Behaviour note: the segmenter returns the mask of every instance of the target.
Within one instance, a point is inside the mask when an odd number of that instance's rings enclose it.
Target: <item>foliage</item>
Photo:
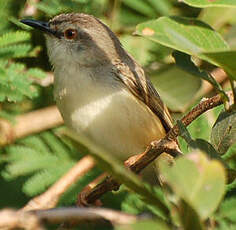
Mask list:
[[[93,14],[105,22],[119,37],[123,45],[145,69],[165,102],[177,120],[198,103],[202,96],[212,96],[204,91],[204,81],[208,81],[217,93],[221,95],[225,102],[224,106],[212,109],[195,120],[187,129],[178,121],[181,132],[179,139],[181,150],[185,155],[171,163],[165,154],[158,159],[159,179],[162,185],[158,187],[148,185],[135,175],[125,169],[122,164],[111,156],[103,153],[93,153],[102,168],[110,172],[125,185],[117,192],[106,194],[102,199],[103,204],[108,207],[135,214],[146,212],[152,213],[153,219],[126,226],[115,226],[114,229],[142,229],[146,227],[153,229],[213,229],[217,230],[236,229],[236,155],[235,104],[229,107],[225,91],[230,89],[230,84],[220,84],[211,76],[211,70],[217,67],[224,68],[232,87],[236,78],[235,61],[236,57],[235,44],[235,9],[229,7],[236,7],[234,0],[219,0],[215,1],[199,0],[183,0],[182,2],[171,0],[52,0],[31,1],[6,0],[0,2],[0,116],[15,123],[14,116],[48,106],[52,103],[52,87],[38,84],[38,80],[47,77],[47,72],[51,70],[46,58],[45,45],[42,35],[19,23],[19,19],[29,16],[40,20],[47,20],[58,13],[75,11]],[[0,148],[0,186],[4,188],[0,190],[1,197],[5,198],[0,201],[0,208],[11,206],[18,207],[32,197],[43,192],[80,159],[87,151],[64,135],[64,127],[59,128],[30,135]],[[78,193],[85,185],[100,173],[101,169],[95,168],[82,178],[64,194],[59,205],[74,204]],[[14,196],[21,197],[13,202],[8,201]]]
[[[232,0],[219,0],[215,2],[210,2],[206,0],[183,0],[183,1],[192,6],[201,7],[213,7],[211,6],[220,7],[236,7],[236,3]]]
[[[30,34],[27,32],[21,31],[12,32],[6,33],[0,37],[0,70],[1,74],[0,89],[1,89],[0,96],[0,101],[22,101],[26,97],[31,98],[31,99],[37,95],[37,91],[32,84],[32,80],[29,78],[41,76],[43,77],[45,76],[44,72],[39,69],[33,68],[26,69],[25,64],[10,61],[14,58],[18,58],[34,56],[35,50],[32,50],[32,45],[29,43],[30,39]]]
[[[23,191],[27,194],[31,196],[38,194],[41,192],[51,184],[56,181],[56,179],[62,175],[70,168],[75,164],[76,160],[70,157],[73,153],[71,153],[70,149],[63,145],[57,137],[50,132],[45,132],[37,136],[30,136],[21,140],[17,143],[6,148],[8,155],[6,160],[7,166],[2,173],[3,177],[8,180],[11,180],[20,176],[25,175],[31,175],[23,187]],[[58,170],[58,164],[60,164],[60,168]]]

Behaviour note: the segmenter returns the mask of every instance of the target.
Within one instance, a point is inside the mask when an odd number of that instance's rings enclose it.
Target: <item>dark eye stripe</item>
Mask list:
[[[64,33],[63,33],[59,31],[55,31],[54,36],[55,36],[60,39],[64,36]]]

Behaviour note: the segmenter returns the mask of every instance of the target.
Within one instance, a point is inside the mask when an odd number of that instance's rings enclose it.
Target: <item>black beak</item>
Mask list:
[[[51,29],[48,22],[44,22],[32,19],[24,19],[19,22],[21,22],[25,24],[41,31],[44,32],[51,34],[57,37],[58,37],[58,35],[57,31]]]

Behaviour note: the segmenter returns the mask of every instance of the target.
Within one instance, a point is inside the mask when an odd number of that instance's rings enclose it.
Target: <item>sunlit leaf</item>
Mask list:
[[[235,0],[182,0],[182,1],[191,6],[200,7],[236,7],[236,3]]]
[[[203,154],[199,152],[195,152],[184,157],[179,158],[173,166],[167,166],[166,164],[160,165],[161,173],[163,176],[165,182],[171,187],[175,194],[193,208],[200,217],[203,220],[210,216],[216,209],[224,194],[226,179],[225,171],[222,165],[218,161],[214,160],[210,160]]]
[[[191,19],[180,17],[161,17],[156,20],[145,22],[137,25],[136,29],[136,33],[149,39],[162,44],[163,45],[177,50],[188,54],[196,56],[213,64],[221,67],[227,71],[233,79],[236,79],[236,69],[234,64],[235,56],[236,51],[230,51],[227,43],[223,39],[218,32],[214,31],[210,26],[200,21],[195,19]]]

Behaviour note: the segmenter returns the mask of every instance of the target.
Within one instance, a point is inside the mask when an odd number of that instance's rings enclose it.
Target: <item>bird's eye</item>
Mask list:
[[[78,34],[77,30],[73,29],[67,29],[64,33],[65,38],[69,39],[70,40],[75,39],[77,36],[77,32]]]

